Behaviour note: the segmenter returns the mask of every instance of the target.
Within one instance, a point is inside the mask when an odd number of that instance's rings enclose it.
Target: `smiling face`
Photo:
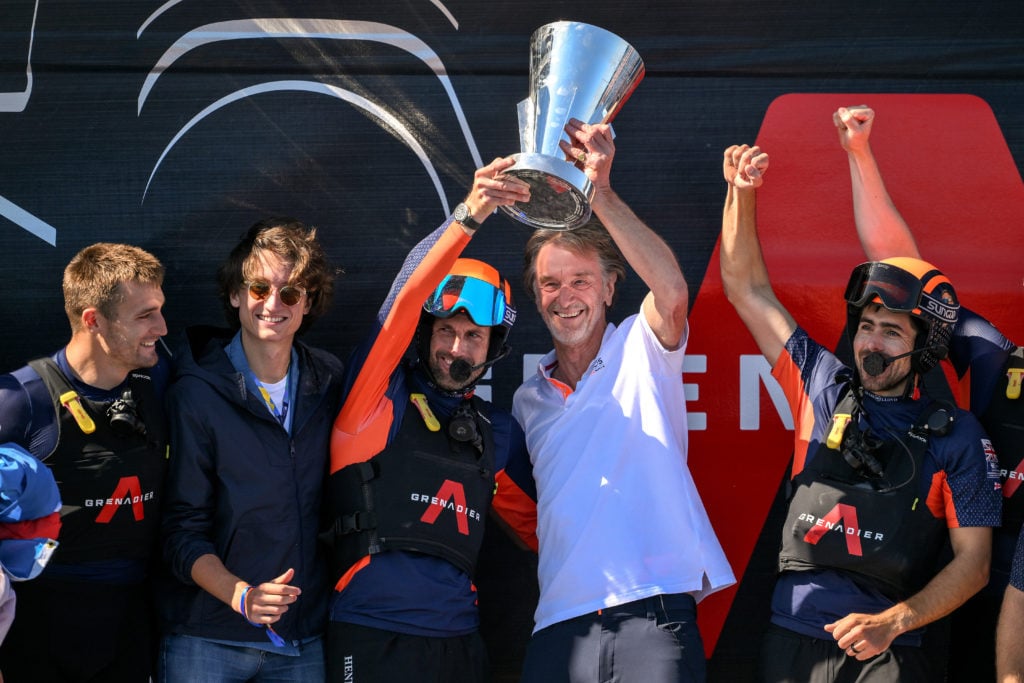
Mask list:
[[[873,377],[864,371],[863,362],[865,357],[872,353],[879,353],[887,357],[893,357],[913,350],[917,332],[910,315],[906,313],[895,313],[878,304],[868,304],[861,312],[860,319],[853,341],[853,350],[857,370],[864,388],[878,395],[885,396],[901,395],[905,389],[911,373],[911,361],[909,357],[896,360],[887,366],[881,374]]]
[[[243,342],[278,344],[290,346],[302,324],[304,314],[309,310],[309,294],[305,294],[293,305],[288,305],[281,300],[280,289],[289,283],[293,268],[274,254],[257,249],[252,256],[252,265],[250,281],[261,281],[271,284],[270,292],[265,299],[259,300],[249,294],[248,286],[244,284],[230,294],[230,304],[238,310]]]
[[[134,281],[121,284],[118,290],[122,297],[121,301],[115,305],[113,317],[108,318],[96,309],[91,309],[85,314],[97,327],[98,341],[106,356],[107,365],[126,374],[135,369],[153,367],[158,361],[156,345],[159,338],[167,334],[167,327],[161,311],[165,298],[161,288],[157,285]]]
[[[452,379],[450,372],[451,364],[457,359],[461,359],[473,367],[486,361],[491,332],[490,327],[476,325],[463,311],[447,318],[434,318],[430,340],[428,364],[434,380],[439,387],[447,391],[456,391],[474,383],[487,370],[482,368],[473,372],[468,379],[460,382]]]
[[[606,309],[611,305],[614,292],[614,280],[603,273],[600,261],[595,253],[582,254],[564,248],[553,242],[541,248],[537,255],[535,290],[538,310],[542,317],[557,346],[573,347],[601,340],[606,324]]]

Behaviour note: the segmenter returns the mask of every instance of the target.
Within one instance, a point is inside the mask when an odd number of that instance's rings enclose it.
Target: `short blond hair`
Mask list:
[[[134,282],[149,285],[162,286],[165,270],[160,261],[152,254],[138,247],[117,243],[97,243],[84,248],[75,255],[65,269],[62,284],[65,308],[73,332],[80,331],[82,312],[88,308],[96,308],[105,318],[114,319],[118,305],[124,301],[123,283]]]

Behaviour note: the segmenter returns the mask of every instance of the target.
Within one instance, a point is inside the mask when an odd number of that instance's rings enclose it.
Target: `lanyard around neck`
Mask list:
[[[263,383],[253,373],[253,379],[266,405],[270,411],[277,419],[283,427],[286,422],[289,407],[288,398],[288,377],[286,374],[285,383],[285,388],[282,401],[282,405],[280,409],[277,406]]]

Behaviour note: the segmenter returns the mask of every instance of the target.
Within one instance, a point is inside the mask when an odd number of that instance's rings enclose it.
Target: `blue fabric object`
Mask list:
[[[16,524],[48,516],[60,510],[61,504],[58,488],[50,470],[22,447],[13,443],[0,444],[0,524]],[[25,538],[6,538],[0,541],[0,565],[14,580],[25,580],[33,578],[42,571],[57,546],[55,527],[53,537]]]

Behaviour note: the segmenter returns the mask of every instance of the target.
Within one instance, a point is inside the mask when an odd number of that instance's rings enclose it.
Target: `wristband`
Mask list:
[[[246,620],[250,624],[257,627],[262,627],[262,624],[251,621],[248,617],[246,607],[246,598],[249,592],[253,589],[253,585],[246,585],[241,594],[239,605],[239,610],[241,614]]]
[[[246,585],[241,594],[239,605],[239,611],[249,624],[258,628],[265,628],[268,639],[277,647],[285,647],[286,643],[280,635],[276,633],[270,625],[254,622],[247,617],[246,605],[245,601],[248,593],[253,589],[253,585]]]

